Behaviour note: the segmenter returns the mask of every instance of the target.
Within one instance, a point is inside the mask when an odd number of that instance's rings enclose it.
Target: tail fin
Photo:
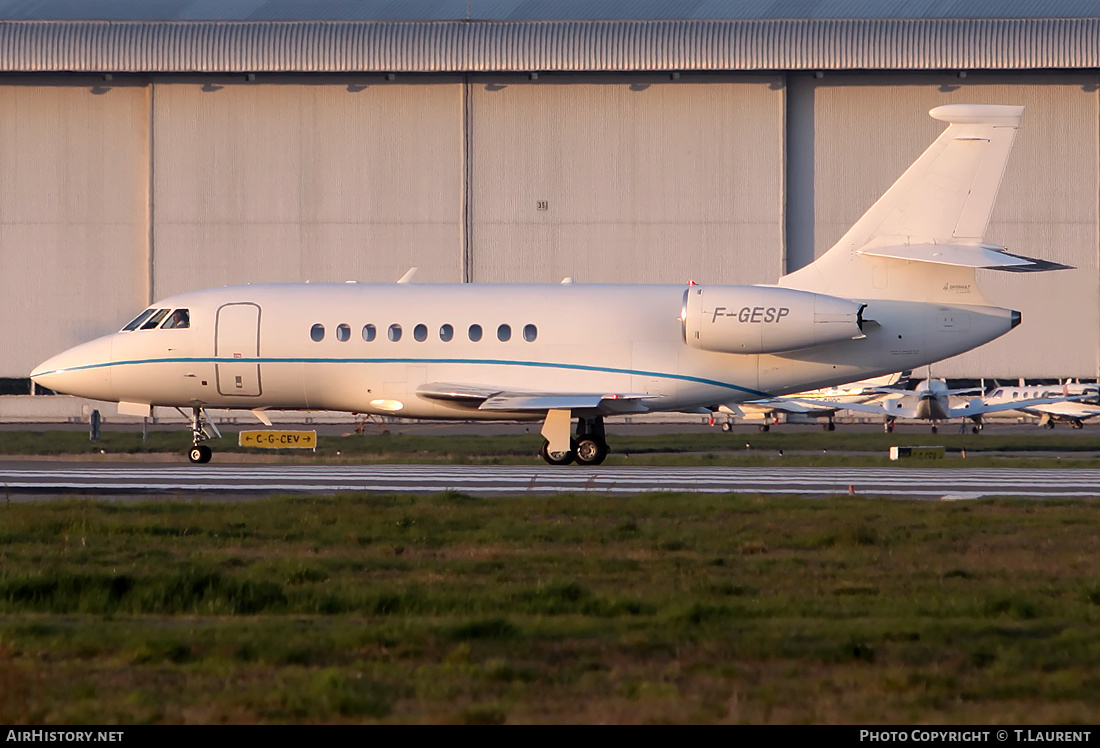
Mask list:
[[[1014,270],[1046,270],[1066,267],[1007,253],[1001,248],[982,241],[1024,108],[1019,106],[955,104],[934,108],[928,113],[934,118],[948,122],[948,127],[932,144],[829,251],[812,264],[781,279],[779,285],[849,297],[887,297],[934,301],[936,288],[973,284],[975,268]]]

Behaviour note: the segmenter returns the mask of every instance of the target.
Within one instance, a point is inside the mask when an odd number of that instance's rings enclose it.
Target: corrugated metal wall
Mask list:
[[[4,79],[0,87],[0,377],[23,377],[46,356],[88,339],[129,316],[144,304],[148,279],[146,255],[148,89],[140,86],[105,87],[68,81]]]
[[[1087,14],[1075,17],[881,18],[826,18],[786,17],[745,20],[678,20],[667,17],[642,20],[564,20],[509,21],[491,18],[466,21],[176,20],[16,21],[0,19],[0,71],[166,73],[408,72],[413,73],[551,71],[557,72],[706,71],[957,69],[1079,69],[1100,67],[1100,19]],[[757,3],[767,12],[783,12],[770,3]],[[40,2],[24,5],[38,11]],[[620,4],[628,12],[635,3]]]
[[[670,82],[668,75],[628,79],[562,79],[533,83],[516,76],[479,80],[471,88],[471,280],[486,282],[554,281],[570,275],[580,282],[762,282],[774,282],[782,270],[782,84],[777,75]]]
[[[971,73],[965,80],[941,75],[830,75],[820,80],[805,76],[793,78],[790,117],[802,119],[800,137],[806,137],[806,119],[812,119],[812,160],[805,159],[806,143],[798,147],[803,156],[790,172],[791,188],[804,198],[792,206],[791,239],[804,245],[790,250],[792,258],[808,258],[805,243],[810,222],[817,256],[827,250],[862,213],[876,200],[943,129],[944,124],[927,116],[928,109],[951,102],[1020,104],[1027,107],[985,239],[1013,251],[1074,266],[1074,270],[1035,274],[981,271],[980,283],[992,302],[1022,311],[1024,324],[997,341],[932,368],[935,376],[962,377],[999,376],[1029,377],[1096,376],[1100,359],[1100,277],[1098,273],[1098,104],[1095,74],[1034,74],[1015,76]]]

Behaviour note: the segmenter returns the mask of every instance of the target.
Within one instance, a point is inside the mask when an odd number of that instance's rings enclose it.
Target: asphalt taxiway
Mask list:
[[[747,493],[817,497],[845,494],[899,498],[953,500],[992,496],[1044,498],[1100,498],[1100,469],[868,467],[684,467],[606,466],[598,468],[496,465],[291,465],[266,464],[190,465],[175,463],[114,463],[11,461],[0,464],[0,485],[8,502],[52,497],[84,497],[149,499],[177,499],[207,496],[224,500],[237,500],[277,494],[333,494],[345,492],[430,493],[452,490],[474,495],[537,495],[559,492],[580,492],[596,494],[633,494],[657,491],[712,493]]]

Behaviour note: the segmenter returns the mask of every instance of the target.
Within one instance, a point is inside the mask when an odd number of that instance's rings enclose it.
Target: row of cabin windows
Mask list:
[[[387,338],[394,343],[402,339],[403,332],[402,325],[390,324],[386,331]],[[438,331],[439,339],[444,342],[452,341],[456,332],[451,324],[443,324]],[[478,324],[471,324],[466,332],[471,342],[480,342],[483,337],[483,327]],[[373,342],[378,334],[377,326],[367,323],[362,329],[362,337],[365,342]],[[336,337],[338,341],[345,342],[351,339],[351,327],[346,324],[339,324],[336,328]],[[497,327],[496,336],[500,342],[508,342],[512,336],[511,325],[502,324]],[[413,329],[413,338],[418,342],[425,342],[428,337],[428,327],[423,324],[417,324]],[[534,342],[538,334],[537,327],[533,324],[528,324],[523,327],[522,334],[524,341]],[[319,323],[312,326],[310,336],[313,341],[320,342],[324,339],[326,332],[324,325]]]

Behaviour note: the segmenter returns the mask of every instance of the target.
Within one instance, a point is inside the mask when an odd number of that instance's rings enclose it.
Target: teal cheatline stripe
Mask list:
[[[138,359],[85,365],[49,372],[38,372],[38,376],[62,372],[120,366],[160,363],[270,364],[285,363],[370,364],[458,364],[494,366],[510,366],[609,373],[654,377],[709,385],[738,391],[769,399],[771,394],[723,381],[672,373],[578,364],[532,361],[486,359],[438,358],[314,358],[310,357],[256,358],[180,357],[182,358]]]

